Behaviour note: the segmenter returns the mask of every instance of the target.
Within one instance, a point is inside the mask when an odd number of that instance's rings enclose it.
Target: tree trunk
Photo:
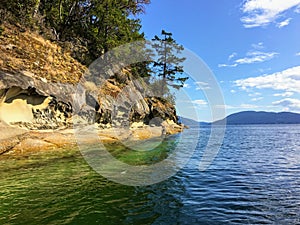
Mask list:
[[[167,48],[166,50],[167,46],[167,37],[165,34],[165,37],[163,41],[164,45],[164,59],[163,72],[162,87],[162,91],[161,89],[162,93],[161,92],[162,97],[163,97],[165,93],[166,82],[167,76]]]
[[[34,19],[36,17],[39,11],[40,3],[41,1],[40,0],[36,0],[35,3],[34,9],[33,11],[33,15],[32,15]]]

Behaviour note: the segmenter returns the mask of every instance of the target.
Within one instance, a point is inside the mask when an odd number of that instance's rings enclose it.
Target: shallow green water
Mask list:
[[[198,170],[199,162],[206,144],[209,133],[209,128],[201,128],[201,133],[198,145],[195,153],[187,165],[174,176],[160,183],[148,186],[136,187],[122,185],[109,181],[91,169],[78,150],[69,150],[57,152],[42,152],[38,154],[22,157],[0,156],[0,224],[8,225],[15,224],[86,224],[90,225],[97,224],[103,225],[110,224],[205,224],[209,225],[220,224],[300,224],[300,126],[265,125],[263,126],[228,126],[223,145],[217,157],[209,169],[203,173]],[[135,164],[147,164],[164,159],[178,138],[174,137],[166,141],[158,152],[136,152],[136,154],[121,146],[110,146],[113,154],[121,160]],[[190,129],[187,136],[191,139],[196,137],[195,130]]]
[[[150,224],[155,220],[156,216],[147,208],[148,212],[144,215],[139,216],[139,211],[148,206],[147,199],[148,193],[140,193],[139,188],[121,185],[110,181],[96,173],[87,163],[77,149],[65,149],[65,150],[50,152],[42,152],[20,156],[3,155],[0,159],[0,224],[130,224],[135,220],[143,224]],[[133,165],[145,165],[161,161],[168,155],[169,147],[175,143],[177,138],[171,140],[163,143],[153,151],[132,151],[122,145],[106,145],[107,149],[118,159]]]

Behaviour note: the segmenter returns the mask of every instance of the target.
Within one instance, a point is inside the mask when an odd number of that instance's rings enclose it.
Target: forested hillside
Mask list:
[[[144,13],[145,5],[149,4],[150,0],[54,0],[8,0],[6,1],[2,0],[0,5],[1,15],[1,22],[8,22],[22,26],[38,32],[48,39],[59,43],[65,48],[72,50],[72,56],[77,59],[82,63],[86,65],[90,63],[102,54],[117,46],[131,41],[144,39],[144,35],[140,32],[141,24],[138,15]]]

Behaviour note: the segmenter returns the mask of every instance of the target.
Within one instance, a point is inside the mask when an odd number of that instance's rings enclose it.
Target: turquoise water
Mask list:
[[[20,157],[0,156],[0,224],[123,224],[296,224],[300,224],[300,125],[270,125],[252,126],[229,126],[221,149],[216,159],[207,171],[199,172],[198,165],[209,135],[209,128],[201,128],[200,137],[196,151],[187,165],[174,176],[160,183],[148,186],[138,187],[126,186],[112,182],[101,176],[89,167],[78,150],[66,150],[58,152],[44,152]],[[162,146],[171,146],[178,137],[174,137],[166,141],[157,152],[146,156],[139,152],[137,156],[129,151],[122,152],[121,146],[114,146],[114,154],[122,160],[136,160],[137,164],[153,162],[163,160],[170,151]],[[186,130],[190,137],[197,137],[195,129]]]

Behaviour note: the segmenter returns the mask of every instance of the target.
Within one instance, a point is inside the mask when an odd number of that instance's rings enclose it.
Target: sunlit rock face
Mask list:
[[[144,94],[141,83],[127,79],[121,83],[117,82],[115,77],[106,81],[103,86],[97,89],[96,84],[89,82],[83,83],[80,89],[78,85],[70,84],[48,83],[47,80],[30,77],[25,74],[9,74],[0,71],[0,120],[5,123],[12,124],[31,129],[55,129],[73,126],[74,123],[90,124],[95,123],[101,128],[122,127],[130,127],[134,124],[138,123],[140,127],[144,125],[159,126],[163,125],[163,122],[168,120],[177,123],[176,111],[174,106],[161,98]]]
[[[43,80],[34,79],[25,75],[19,74],[10,74],[0,72],[0,120],[8,124],[13,124],[32,129],[54,129],[65,126],[69,123],[72,116],[72,107],[71,103],[72,99],[71,94],[73,89],[71,85],[59,84],[48,84],[47,81]]]
[[[2,94],[0,106],[0,120],[6,123],[11,124],[18,124],[26,126],[29,128],[46,129],[58,128],[58,127],[67,125],[68,121],[71,117],[72,109],[71,105],[58,100],[54,97],[48,96],[44,96],[37,93],[34,88],[29,88],[24,90],[19,87],[13,87],[2,90]]]

